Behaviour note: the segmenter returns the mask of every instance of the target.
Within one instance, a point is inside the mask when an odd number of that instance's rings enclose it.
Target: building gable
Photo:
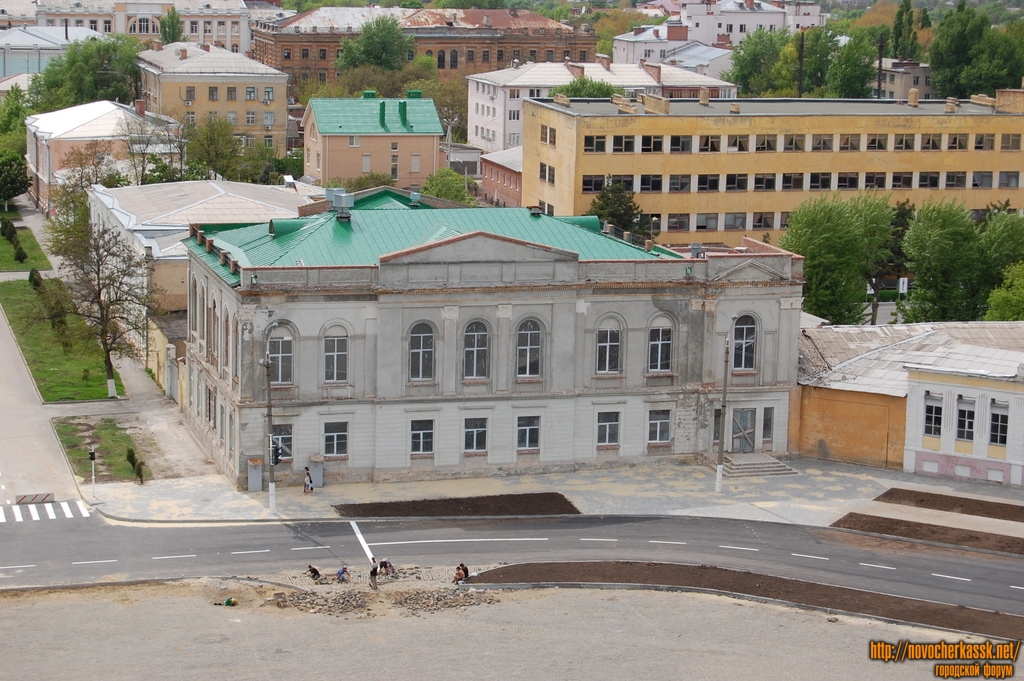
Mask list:
[[[490,263],[513,262],[517,263],[532,262],[578,261],[578,254],[569,251],[489,233],[475,232],[454,236],[442,229],[438,233],[434,242],[380,257],[381,264],[403,265],[419,263]]]
[[[749,260],[722,271],[710,278],[710,281],[751,282],[767,282],[782,281],[787,279],[785,274],[756,261]]]

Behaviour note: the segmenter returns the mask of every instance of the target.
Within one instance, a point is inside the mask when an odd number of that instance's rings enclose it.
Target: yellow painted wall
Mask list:
[[[799,386],[799,408],[791,420],[799,433],[791,435],[791,444],[795,441],[801,456],[820,458],[897,469],[902,469],[906,419],[906,398],[806,386]]]
[[[554,215],[584,214],[597,194],[582,192],[582,175],[662,174],[663,190],[658,193],[636,192],[635,199],[643,212],[662,215],[662,231],[657,242],[666,244],[699,241],[719,241],[738,246],[743,236],[758,238],[769,232],[772,243],[778,243],[781,213],[792,211],[802,203],[823,193],[807,189],[810,172],[860,172],[858,187],[864,188],[864,172],[887,172],[887,187],[891,187],[893,172],[912,172],[915,186],[921,171],[940,172],[940,188],[886,189],[894,203],[906,199],[919,206],[928,199],[956,199],[972,210],[1008,199],[1013,206],[1024,203],[1022,188],[998,189],[999,171],[1024,172],[1024,151],[1000,151],[1002,133],[1021,134],[1023,120],[1016,115],[944,114],[941,107],[934,107],[935,114],[893,114],[723,115],[695,116],[645,114],[575,115],[560,106],[524,102],[523,205],[537,205],[541,200],[554,206]],[[805,149],[811,149],[813,134],[833,135],[833,151],[781,152],[786,134],[805,135]],[[895,134],[915,134],[915,148],[921,148],[921,134],[942,134],[942,151],[893,151]],[[668,213],[690,213],[691,229],[686,232],[666,232]],[[694,231],[696,213],[719,213],[718,232]],[[670,135],[692,135],[694,153],[668,153]],[[668,193],[669,174],[692,175],[692,190],[688,193]],[[613,135],[636,135],[636,153],[612,153]],[[747,212],[747,230],[724,231],[724,213]],[[583,142],[586,135],[605,135],[608,149],[603,153],[583,153]],[[719,192],[696,192],[698,174],[720,174]],[[642,135],[663,135],[663,153],[640,153]],[[751,226],[753,212],[773,213],[776,230],[754,230]],[[966,171],[967,189],[945,189],[945,171]],[[992,171],[994,189],[970,189],[973,171]],[[776,191],[753,191],[755,173],[776,174]],[[783,173],[804,173],[804,190],[781,191]],[[751,152],[726,152],[728,135],[748,135]],[[749,174],[747,191],[725,191],[726,174]],[[701,135],[720,135],[721,153],[698,153]],[[777,135],[777,152],[754,152],[757,134]],[[839,134],[861,134],[861,151],[839,151]],[[968,133],[968,150],[945,151],[949,133]],[[888,135],[887,151],[865,151],[868,133]],[[995,133],[995,150],[974,151],[975,134]],[[540,180],[539,165],[543,162],[556,168],[554,185]],[[557,130],[555,147],[539,141],[542,124]],[[841,189],[840,194],[850,196],[856,192]],[[834,191],[838,180],[833,174],[831,185]]]
[[[348,135],[318,135],[315,126],[310,120],[306,136],[306,173],[324,183],[332,180],[354,178],[363,175],[363,156],[369,153],[371,161],[370,173],[391,173],[391,154],[398,154],[398,175],[396,186],[404,188],[417,184],[422,187],[428,177],[439,168],[443,167],[438,135],[358,135],[358,146],[350,146]],[[414,154],[419,154],[419,172],[412,172],[412,158]],[[316,168],[316,154],[320,154],[321,166]],[[392,151],[392,142],[398,142],[398,151]]]

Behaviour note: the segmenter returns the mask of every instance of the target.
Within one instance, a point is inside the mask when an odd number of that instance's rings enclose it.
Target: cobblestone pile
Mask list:
[[[310,613],[325,614],[336,616],[351,614],[365,614],[369,611],[366,599],[362,593],[354,590],[344,591],[334,590],[329,592],[313,591],[297,591],[287,595],[287,603],[293,607]]]
[[[420,590],[397,592],[389,595],[394,605],[399,606],[415,614],[426,612],[435,612],[446,609],[498,603],[499,599],[490,592],[470,591],[459,590],[450,588],[440,588],[442,589]]]

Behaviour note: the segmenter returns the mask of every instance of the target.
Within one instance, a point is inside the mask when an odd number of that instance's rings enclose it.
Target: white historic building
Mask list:
[[[403,198],[405,210],[348,209],[352,196],[329,190],[332,209],[316,215],[206,233],[196,228],[186,242],[190,258],[186,422],[228,478],[259,490],[270,437],[282,456],[276,479],[297,484],[306,465],[325,482],[491,474],[500,471],[548,470],[665,455],[701,456],[711,454],[724,377],[729,381],[727,451],[786,452],[791,388],[795,387],[803,258],[748,238],[741,248],[677,253],[649,243],[638,245],[603,233],[596,218],[554,218],[525,208],[437,210]]]

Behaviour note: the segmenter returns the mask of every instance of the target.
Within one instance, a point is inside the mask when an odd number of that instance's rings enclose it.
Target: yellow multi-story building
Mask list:
[[[139,56],[142,95],[149,110],[173,117],[186,123],[196,123],[207,117],[223,117],[233,125],[244,146],[260,145],[273,148],[280,157],[286,150],[287,103],[286,92],[288,75],[240,54],[208,44],[172,43],[141,52]]]
[[[930,199],[956,199],[973,211],[1008,200],[1013,207],[1024,205],[1019,179],[1024,165],[1020,134],[1024,131],[1024,90],[1000,90],[996,98],[980,97],[959,101],[798,100],[669,100],[648,96],[639,101],[531,100],[524,105],[523,205],[539,205],[548,215],[584,215],[608,178],[625,183],[635,191],[635,200],[654,225],[660,243],[722,242],[736,247],[744,236],[765,236],[777,243],[777,230],[785,227],[790,212],[805,201],[830,191],[847,192],[873,188],[890,194],[893,202],[908,200],[918,207]]]

